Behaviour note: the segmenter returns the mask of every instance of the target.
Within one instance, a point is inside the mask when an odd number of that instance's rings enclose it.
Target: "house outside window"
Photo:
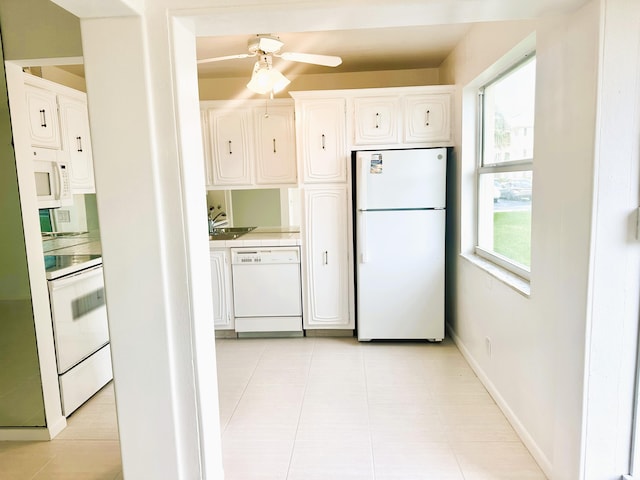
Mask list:
[[[535,85],[536,60],[533,52],[527,59],[484,85],[479,92],[479,124],[479,155],[477,173],[478,189],[477,234],[476,254],[524,278],[529,280],[531,264],[531,209],[532,203]]]

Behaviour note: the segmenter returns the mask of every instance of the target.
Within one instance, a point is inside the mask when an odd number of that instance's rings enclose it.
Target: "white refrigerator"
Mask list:
[[[356,197],[355,206],[357,329],[359,341],[379,339],[420,339],[440,341],[444,338],[444,297],[446,148],[376,151],[356,152]]]

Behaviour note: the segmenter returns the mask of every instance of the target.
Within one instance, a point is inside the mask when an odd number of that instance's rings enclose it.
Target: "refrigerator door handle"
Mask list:
[[[361,153],[358,157],[359,161],[357,163],[357,177],[358,182],[357,187],[357,208],[362,210],[367,208],[366,202],[367,202],[367,159],[365,154]]]
[[[367,246],[366,237],[366,212],[362,210],[359,210],[359,223],[358,241],[360,257],[360,263],[363,264],[368,262]]]

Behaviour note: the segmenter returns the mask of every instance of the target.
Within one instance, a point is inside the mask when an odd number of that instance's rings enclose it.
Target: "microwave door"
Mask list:
[[[53,193],[51,190],[51,171],[35,171],[36,192],[39,199],[40,198],[51,197]]]
[[[39,168],[35,173],[36,192],[39,209],[48,208],[57,208],[61,206],[56,190],[57,179],[56,179],[57,173],[54,168],[51,168],[52,165],[47,165],[48,168]]]

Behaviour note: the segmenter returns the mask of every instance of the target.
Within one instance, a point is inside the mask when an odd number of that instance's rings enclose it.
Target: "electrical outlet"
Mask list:
[[[68,210],[61,210],[63,209],[56,211],[57,215],[56,215],[58,223],[70,223],[70,211]]]
[[[489,358],[491,358],[492,352],[492,346],[490,337],[485,337],[485,347],[486,353]]]

